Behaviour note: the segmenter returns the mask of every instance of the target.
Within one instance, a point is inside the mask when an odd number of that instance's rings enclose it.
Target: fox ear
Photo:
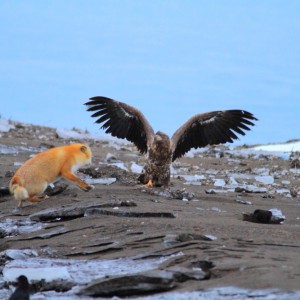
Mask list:
[[[83,145],[82,147],[81,145],[80,151],[84,152],[82,153],[87,153],[87,149],[88,151],[87,146]]]

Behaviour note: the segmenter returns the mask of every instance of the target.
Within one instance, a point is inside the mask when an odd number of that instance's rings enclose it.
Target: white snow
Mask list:
[[[220,187],[224,187],[226,184],[226,183],[224,179],[215,179],[214,184],[214,186]]]
[[[252,149],[256,150],[275,152],[287,152],[300,151],[300,141],[295,141],[297,142],[282,143],[265,145],[257,146]]]
[[[115,182],[116,182],[116,178],[86,178],[85,181],[88,184],[94,185],[93,184],[109,185]]]
[[[77,130],[62,128],[57,128],[56,131],[57,135],[61,138],[68,139],[91,139],[97,141],[103,141],[114,142],[120,144],[129,144],[131,143],[124,139],[119,139],[111,136],[109,135],[103,135],[87,133],[87,132],[81,130]]]
[[[156,295],[145,296],[141,297],[136,297],[135,300],[170,300],[168,299],[177,300],[187,300],[185,299],[194,300],[236,300],[245,299],[280,300],[298,300],[300,296],[300,291],[289,292],[271,289],[260,290],[256,290],[242,289],[237,287],[231,286],[227,286],[225,287],[218,287],[199,291],[185,292],[167,292]]]
[[[115,166],[126,171],[128,171],[128,169],[125,165],[125,164],[121,162],[117,162],[117,163],[108,164],[111,166]]]
[[[57,135],[61,138],[66,139],[72,138],[73,139],[89,139],[100,140],[98,139],[104,140],[108,140],[106,137],[106,139],[102,136],[89,134],[82,131],[76,131],[71,129],[57,128],[56,131]]]
[[[15,147],[8,146],[6,145],[0,144],[0,154],[16,154],[18,153],[18,149]]]
[[[130,166],[131,172],[140,174],[142,172],[143,168],[143,167],[139,165],[132,161],[131,164],[131,168]]]
[[[290,194],[290,190],[288,189],[283,188],[281,189],[276,190],[276,193],[279,194]]]
[[[277,216],[276,217],[285,219],[285,217],[280,209],[274,208],[268,210],[271,211],[273,216]]]
[[[40,152],[46,150],[46,148],[44,147],[34,147],[22,146],[18,146],[14,147],[1,144],[0,145],[0,154],[15,154],[19,153],[19,151],[37,152]],[[30,155],[30,157],[34,156],[35,155]]]
[[[43,226],[41,223],[33,222],[29,220],[25,220],[21,221],[15,220],[8,218],[0,220],[0,229],[6,232],[6,234],[11,235],[12,235],[31,232],[39,230],[43,228]]]
[[[107,276],[130,274],[132,274],[157,268],[162,263],[175,256],[174,255],[150,259],[140,259],[124,258],[108,260],[87,260],[65,259],[51,259],[35,257],[34,258],[26,256],[26,257],[10,261],[5,266],[3,270],[3,279],[10,282],[15,281],[18,276],[22,274],[26,276],[30,281],[35,280],[40,280],[45,279],[47,282],[59,279],[65,279],[76,283],[85,284],[97,278],[103,278]],[[180,254],[175,254],[176,256]]]
[[[230,185],[236,186],[240,184],[235,180],[235,179],[232,175],[229,179],[228,184],[229,182],[229,186]]]
[[[13,129],[16,127],[13,125],[9,124],[9,121],[5,119],[0,119],[0,132],[7,132],[11,130],[9,129]]]
[[[198,174],[194,175],[180,175],[180,177],[184,178],[185,181],[190,182],[197,182],[197,181],[205,179],[205,176],[201,175],[197,175]]]
[[[274,182],[274,177],[270,175],[266,175],[268,176],[256,176],[255,179],[257,181],[264,184],[273,184]]]
[[[14,260],[15,260],[19,259],[24,260],[30,257],[37,257],[38,255],[38,254],[35,250],[29,249],[22,250],[16,249],[9,249],[5,251],[5,255],[10,258]]]
[[[115,160],[116,161],[117,160],[115,155],[111,153],[107,153],[106,158],[105,156],[105,161],[111,161]]]
[[[217,237],[212,235],[205,235],[206,237],[212,240],[217,240]]]
[[[269,175],[270,171],[268,168],[255,168],[253,171],[254,174],[260,175],[262,176]]]

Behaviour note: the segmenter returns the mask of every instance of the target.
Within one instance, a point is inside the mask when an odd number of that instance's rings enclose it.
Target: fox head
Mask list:
[[[72,172],[76,172],[79,168],[83,167],[83,166],[91,164],[92,158],[92,153],[90,147],[86,145],[82,144],[72,144],[74,145],[69,145],[75,150],[73,153],[74,155],[73,160],[74,164],[72,166]]]
[[[80,150],[84,155],[86,159],[85,160],[85,165],[87,164],[91,164],[92,154],[90,147],[86,145],[82,145],[80,148]]]

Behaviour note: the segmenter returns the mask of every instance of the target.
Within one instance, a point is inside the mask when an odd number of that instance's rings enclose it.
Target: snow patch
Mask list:
[[[276,217],[285,219],[285,217],[280,209],[274,208],[268,210],[271,211],[273,216],[277,216]]]
[[[125,165],[125,164],[121,162],[117,162],[117,163],[108,164],[111,166],[115,166],[123,170],[128,171],[128,169]]]
[[[274,177],[270,175],[266,175],[268,176],[257,176],[256,175],[255,180],[259,182],[267,185],[269,184],[273,184],[274,182]]]
[[[94,184],[109,185],[115,182],[116,182],[116,178],[86,178],[85,181],[87,184],[93,185]]]
[[[15,126],[10,124],[9,125],[9,121],[4,119],[0,119],[0,132],[8,132],[12,129],[15,129]]]
[[[132,161],[131,164],[131,168],[130,166],[131,172],[139,174],[142,172],[143,168],[143,167],[139,165]]]
[[[48,282],[59,279],[62,279],[82,284],[86,284],[95,279],[103,278],[107,276],[133,274],[153,269],[158,267],[162,263],[175,256],[173,255],[159,258],[147,259],[143,259],[139,260],[130,258],[124,258],[109,260],[86,260],[64,259],[50,259],[35,257],[29,257],[26,255],[25,257],[8,262],[3,269],[3,280],[10,282],[15,281],[18,276],[25,275],[30,281],[35,280],[40,280],[44,279]]]
[[[300,151],[300,141],[295,141],[297,142],[286,143],[282,143],[265,145],[257,146],[253,148],[254,150],[261,151],[281,152],[287,152]]]
[[[66,139],[79,139],[77,140],[85,139],[89,139],[97,141],[106,141],[115,143],[120,144],[131,144],[127,140],[121,139],[116,138],[109,135],[100,135],[88,133],[82,130],[77,130],[61,128],[57,128],[56,130],[56,134],[61,138]]]

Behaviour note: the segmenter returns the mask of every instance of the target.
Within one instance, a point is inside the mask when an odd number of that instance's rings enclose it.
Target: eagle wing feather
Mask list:
[[[210,145],[229,142],[231,143],[239,137],[235,133],[245,135],[244,130],[250,130],[249,126],[254,126],[253,120],[258,120],[250,113],[243,110],[225,110],[223,111],[214,111],[193,116],[179,128],[173,135],[171,139],[173,155],[172,156],[172,161],[182,156],[192,148],[204,147]]]
[[[102,128],[106,130],[105,132],[119,138],[126,139],[135,144],[138,149],[141,153],[147,153],[149,146],[152,142],[154,137],[154,132],[151,126],[143,114],[135,108],[129,105],[106,97],[98,96],[88,99],[91,100],[85,103],[88,107],[87,111],[94,112],[90,117],[98,118],[95,123],[102,124]]]

